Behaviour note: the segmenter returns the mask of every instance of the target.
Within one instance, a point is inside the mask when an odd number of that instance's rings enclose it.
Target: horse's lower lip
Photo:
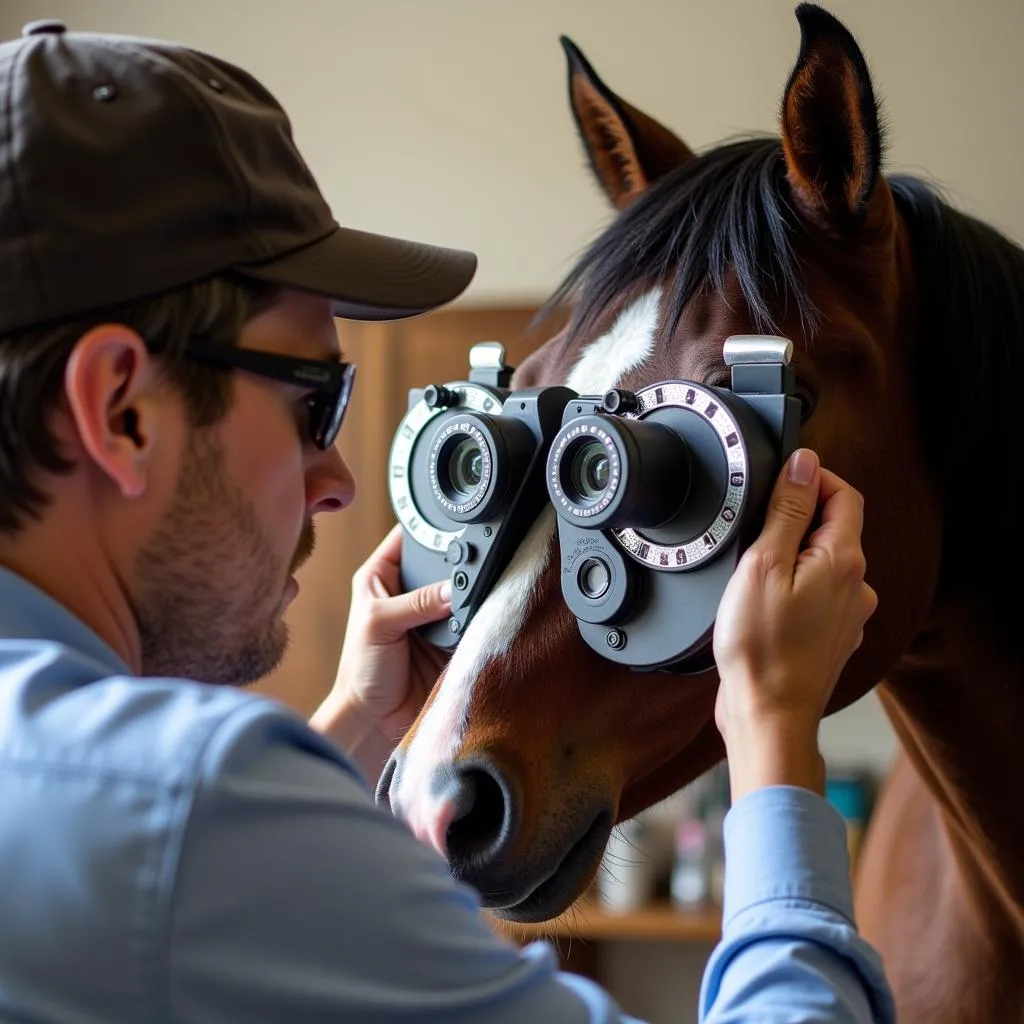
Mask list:
[[[554,871],[525,897],[517,903],[510,906],[489,908],[495,915],[511,922],[528,924],[546,921],[562,913],[581,892],[588,876],[596,866],[607,842],[611,828],[612,814],[606,810],[596,816],[584,834],[573,845]]]

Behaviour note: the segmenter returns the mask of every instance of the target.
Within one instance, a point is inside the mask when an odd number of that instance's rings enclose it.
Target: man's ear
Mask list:
[[[76,442],[94,465],[112,481],[126,499],[138,498],[145,491],[149,461],[157,431],[156,393],[160,382],[157,366],[138,333],[123,324],[110,323],[96,326],[81,337],[72,352],[65,369],[64,382],[68,413]]]

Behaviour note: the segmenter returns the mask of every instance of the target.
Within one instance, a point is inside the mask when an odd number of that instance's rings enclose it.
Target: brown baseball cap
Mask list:
[[[169,42],[120,36],[69,32],[59,20],[29,23],[18,39],[0,43],[0,334],[164,292],[227,270],[332,299],[336,316],[377,321],[418,315],[454,299],[468,286],[476,270],[475,254],[339,227],[293,140],[289,119],[274,97],[248,73],[218,58]]]

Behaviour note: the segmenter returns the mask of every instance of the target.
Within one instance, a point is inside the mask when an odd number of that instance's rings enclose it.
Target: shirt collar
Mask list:
[[[130,669],[120,656],[91,629],[56,600],[21,576],[0,567],[0,639],[45,640],[61,643],[100,662],[115,675],[132,675]]]

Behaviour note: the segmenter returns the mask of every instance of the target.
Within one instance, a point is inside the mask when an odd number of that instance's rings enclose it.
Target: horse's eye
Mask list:
[[[806,423],[809,419],[813,412],[816,404],[816,397],[805,388],[800,386],[798,381],[795,396],[801,404],[801,424]]]

